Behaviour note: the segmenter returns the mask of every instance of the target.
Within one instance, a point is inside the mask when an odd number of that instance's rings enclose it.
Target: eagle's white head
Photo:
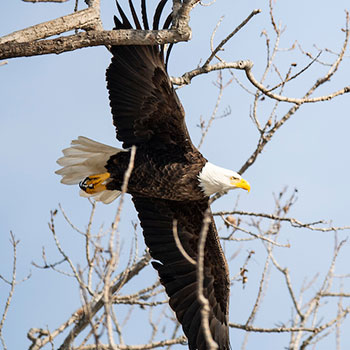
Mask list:
[[[198,176],[200,184],[200,186],[205,194],[209,196],[218,192],[225,192],[232,189],[241,188],[250,191],[250,187],[249,183],[245,180],[237,173],[231,170],[219,167],[209,162],[207,162]]]

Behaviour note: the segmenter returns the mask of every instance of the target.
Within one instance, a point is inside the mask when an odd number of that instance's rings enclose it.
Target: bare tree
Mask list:
[[[343,348],[341,340],[350,310],[348,281],[349,273],[338,274],[337,269],[339,256],[347,247],[345,233],[349,226],[337,226],[321,219],[313,222],[304,222],[290,214],[297,201],[297,191],[284,188],[273,196],[274,208],[270,211],[243,211],[238,201],[232,209],[215,211],[221,237],[230,265],[233,295],[240,294],[239,302],[245,304],[247,315],[243,320],[231,312],[233,334],[244,332],[241,349],[249,349],[249,340],[256,335],[285,333],[284,347],[295,350],[316,347],[331,335],[335,337],[337,350]],[[184,345],[186,341],[174,316],[167,304],[167,298],[155,275],[150,275],[147,269],[151,258],[139,240],[140,231],[137,223],[128,225],[128,233],[133,239],[129,246],[129,258],[126,262],[121,259],[122,245],[120,223],[127,183],[133,164],[132,159],[125,177],[123,192],[111,227],[103,229],[95,225],[96,203],[91,201],[91,211],[84,229],[79,228],[61,206],[50,213],[49,230],[60,258],[51,258],[43,248],[42,261],[33,263],[37,269],[49,269],[53,273],[63,274],[74,281],[72,288],[79,288],[82,302],[62,324],[53,329],[32,327],[28,332],[31,350],[51,347],[62,349],[132,349],[137,350]],[[172,82],[180,88],[210,72],[217,71],[215,85],[218,91],[212,114],[206,120],[201,117],[199,123],[201,135],[198,148],[205,144],[216,120],[230,116],[232,112],[229,108],[221,112],[222,97],[229,86],[237,83],[251,98],[250,118],[258,136],[252,152],[240,168],[241,174],[251,168],[273,138],[304,106],[343,98],[350,90],[350,86],[339,86],[327,84],[338,75],[346,57],[349,38],[349,13],[345,13],[342,44],[337,51],[316,49],[312,54],[295,41],[287,50],[279,47],[285,30],[276,20],[273,1],[269,0],[269,27],[260,34],[265,38],[266,55],[264,68],[259,79],[253,74],[253,62],[245,59],[229,62],[222,58],[222,53],[228,42],[244,28],[248,29],[251,22],[262,11],[254,10],[214,46],[220,23],[214,30],[210,41],[211,53],[201,64],[178,77],[172,77]],[[198,0],[173,0],[173,22],[170,30],[137,30],[105,31],[102,25],[99,0],[86,1],[87,8],[62,17],[21,30],[0,38],[0,59],[7,59],[10,63],[12,58],[61,53],[92,46],[162,44],[190,40],[191,30],[188,24],[190,12],[197,5],[206,5]],[[327,235],[334,248],[332,254],[324,257],[329,266],[312,277],[305,266],[304,281],[293,281],[291,268],[283,255],[293,255],[296,259],[300,253],[289,239],[300,231]],[[0,340],[6,350],[6,334],[2,331],[10,308],[15,309],[17,304],[11,304],[17,281],[16,274],[18,242],[11,232],[10,239],[13,250],[13,270],[11,279],[0,275],[1,282],[9,286],[8,298],[1,302],[4,308],[0,324]],[[63,217],[72,232],[85,242],[78,247],[82,258],[77,264],[65,247],[65,234],[57,230],[55,221],[58,216]],[[279,302],[288,305],[289,315],[271,322],[265,322],[269,313],[264,301],[275,294],[275,288],[282,291]],[[131,343],[125,339],[138,318],[147,320],[143,344]],[[293,61],[289,67],[279,67],[278,55],[283,49],[291,54],[297,51],[304,57],[304,65]],[[288,88],[298,79],[306,89],[297,96],[287,94]],[[244,291],[252,282],[256,285],[256,296],[248,302],[243,301]],[[258,268],[254,263],[257,250],[264,252]],[[307,75],[314,68],[318,75],[311,83]],[[22,0],[29,2],[65,2],[65,0]],[[140,275],[144,276],[142,286],[132,284]],[[215,202],[224,194],[218,194],[211,200]],[[234,309],[237,297],[233,296],[231,302]],[[67,36],[61,35],[72,30],[77,32]],[[202,276],[198,262],[198,278]],[[55,35],[60,35],[53,39],[46,39]],[[237,70],[245,73],[239,76]],[[323,53],[329,54],[323,59]]]

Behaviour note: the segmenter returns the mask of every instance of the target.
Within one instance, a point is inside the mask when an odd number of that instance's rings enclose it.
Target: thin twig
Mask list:
[[[151,258],[147,252],[141,259],[140,261],[130,268],[128,270],[124,279],[111,286],[110,295],[112,295],[118,290],[119,290],[122,285],[127,282],[135,276],[146,266],[147,266]],[[67,336],[59,349],[62,350],[68,350],[74,340],[86,327],[89,323],[87,316],[83,314],[78,321],[75,326]],[[95,302],[91,304],[91,315],[93,316],[105,305],[102,298]],[[30,350],[36,350],[40,348],[34,348]]]
[[[178,344],[182,344],[186,342],[186,338],[183,336],[173,339],[160,341],[147,344],[137,345],[123,345],[119,344],[117,349],[124,350],[144,350],[153,349],[155,348]],[[72,350],[97,350],[95,345],[85,345],[87,346],[77,347],[72,347]],[[108,345],[103,344],[99,344],[99,349],[104,350],[110,350],[110,346]]]
[[[4,350],[7,350],[7,348],[3,335],[2,331],[12,299],[15,289],[16,284],[17,284],[16,280],[17,262],[17,246],[19,242],[20,241],[16,240],[14,235],[10,230],[10,241],[12,246],[13,252],[12,274],[11,281],[7,282],[10,286],[10,290],[8,296],[6,300],[2,317],[0,323],[0,339],[3,346]],[[6,279],[1,276],[2,281],[3,279],[6,283]]]
[[[214,49],[212,53],[206,61],[203,66],[207,66],[212,60],[218,52],[220,50],[221,50],[224,45],[241,29],[256,15],[262,12],[261,11],[260,9],[254,9],[247,18],[228,35],[225,39],[220,42],[218,46]]]
[[[208,299],[204,295],[203,291],[204,273],[204,250],[208,231],[211,220],[211,211],[209,206],[204,214],[201,230],[198,242],[198,254],[196,270],[197,282],[197,292],[198,300],[201,306],[200,312],[201,314],[201,326],[207,346],[207,350],[214,350],[218,349],[218,344],[214,340],[211,334],[209,326],[209,316],[210,310],[209,303]]]
[[[99,13],[95,7],[89,7],[89,8],[64,16],[23,29],[4,36],[0,38],[0,44],[8,43],[10,45],[14,46],[20,43],[25,43],[46,38],[51,36],[60,34],[75,29],[91,30],[95,27],[95,23],[99,20]]]
[[[177,247],[183,256],[187,261],[193,265],[196,265],[196,261],[190,256],[188,254],[185,249],[184,249],[180,239],[179,239],[177,227],[177,221],[175,218],[173,221],[173,236]]]
[[[278,215],[263,213],[250,212],[240,211],[221,211],[219,212],[214,212],[213,215],[216,216],[220,216],[226,221],[223,216],[230,215],[234,215],[251,216],[265,218],[272,220],[289,222],[293,227],[300,228],[306,228],[314,231],[327,232],[346,230],[350,230],[350,226],[334,227],[335,226],[329,227],[316,227],[313,225],[323,224],[327,224],[325,221],[321,220],[314,222],[308,223],[304,223],[294,218],[283,217]],[[228,222],[231,226],[235,227],[235,226]]]
[[[269,333],[283,333],[288,332],[286,333],[296,332],[300,332],[302,331],[309,332],[313,333],[318,331],[318,329],[317,328],[297,327],[285,327],[267,328],[251,326],[251,325],[233,323],[229,323],[230,327],[239,329],[244,330],[248,332]]]
[[[127,170],[125,171],[124,176],[123,183],[121,189],[121,194],[119,203],[115,219],[113,223],[109,241],[109,250],[110,258],[105,274],[104,278],[103,299],[105,312],[107,333],[110,347],[113,349],[115,346],[113,335],[112,321],[111,316],[111,307],[112,303],[111,298],[111,277],[116,268],[117,262],[117,252],[115,251],[114,244],[115,233],[117,229],[119,223],[125,195],[129,181],[134,165],[135,156],[136,152],[136,146],[132,146],[130,153],[130,158]]]

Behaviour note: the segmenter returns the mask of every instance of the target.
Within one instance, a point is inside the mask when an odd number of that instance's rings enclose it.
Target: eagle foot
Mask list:
[[[98,174],[89,176],[79,183],[80,188],[89,194],[94,194],[103,191],[107,189],[105,181],[110,177],[110,173],[106,172],[107,173]]]

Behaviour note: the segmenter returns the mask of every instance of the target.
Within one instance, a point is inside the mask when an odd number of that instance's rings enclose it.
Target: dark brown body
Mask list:
[[[198,176],[206,162],[199,152],[186,153],[186,157],[182,154],[174,146],[171,150],[165,149],[160,153],[155,153],[144,147],[140,147],[136,152],[133,169],[128,184],[128,188],[127,192],[134,195],[177,201],[194,201],[208,199],[199,185],[199,181]],[[129,164],[130,158],[130,152],[121,152],[110,158],[106,168],[111,175],[111,177],[106,189],[121,189],[124,178],[124,174]]]

